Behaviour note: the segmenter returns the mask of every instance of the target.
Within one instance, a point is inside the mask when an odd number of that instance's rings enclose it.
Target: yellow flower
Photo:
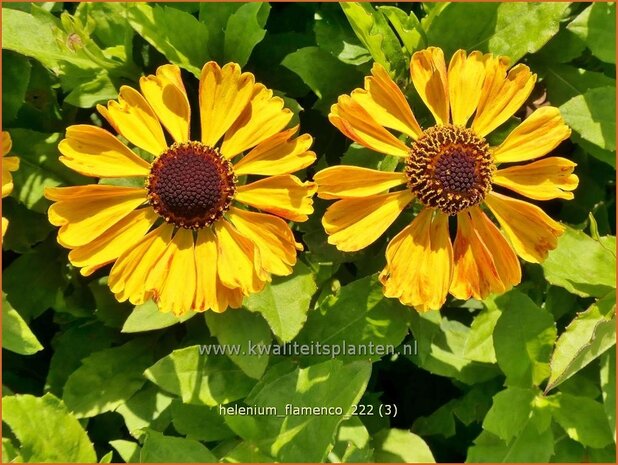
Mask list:
[[[9,133],[4,131],[2,133],[2,198],[4,198],[11,194],[14,186],[11,172],[16,171],[19,167],[20,158],[13,156],[9,157],[5,156],[10,153],[12,146],[12,141]],[[2,236],[3,238],[8,226],[8,220],[2,216]]]
[[[309,150],[313,139],[306,133],[295,138],[298,127],[284,130],[292,118],[292,112],[284,107],[284,101],[233,63],[222,66],[210,61],[202,69],[199,88],[200,141],[190,139],[191,108],[178,66],[163,65],[152,75],[140,78],[141,93],[130,87],[121,87],[118,100],[97,109],[124,140],[153,156],[153,162],[147,162],[107,130],[91,125],[72,125],[59,145],[62,163],[81,174],[101,178],[137,177],[145,180],[139,187],[103,184],[46,189],[46,198],[55,201],[48,211],[49,221],[60,228],[57,238],[60,244],[71,249],[68,259],[86,276],[109,263],[113,263],[108,284],[118,300],[140,304],[152,297],[162,310],[181,314],[190,310],[223,312],[227,307],[239,307],[244,296],[260,291],[272,275],[289,275],[296,261],[296,251],[302,249],[285,220],[304,221],[313,210],[311,198],[316,189],[315,184],[303,181],[291,174],[313,163],[316,154]],[[173,141],[170,145],[162,128],[166,129]]]
[[[403,167],[400,172],[386,172],[351,166],[337,166],[324,169],[315,176],[319,198],[340,199],[327,209],[322,221],[332,244],[342,251],[356,251],[366,247],[380,237],[406,207],[416,199],[423,208],[415,219],[389,242],[386,252],[387,264],[380,276],[385,294],[422,311],[441,308],[449,292],[458,299],[484,298],[491,293],[502,293],[521,281],[521,270],[516,254],[528,262],[541,262],[565,228],[534,205],[498,192],[505,188],[533,200],[571,199],[579,180],[573,173],[574,163],[558,156],[530,162],[547,154],[570,136],[570,129],[564,124],[558,109],[547,106],[538,109],[507,136],[503,143],[491,148],[484,138],[509,119],[524,103],[534,87],[537,76],[521,63],[509,69],[508,58],[460,50],[454,54],[447,68],[442,49],[431,47],[413,54],[410,66],[412,84],[435,119],[436,125],[422,130],[402,92],[380,64],[375,64],[362,89],[340,97],[328,117],[340,131],[359,144],[379,152],[400,157]],[[486,208],[493,213],[511,243],[506,240],[485,212]],[[449,218],[458,225],[453,243],[449,232]],[[387,128],[402,134],[408,141],[395,137]],[[502,167],[519,161],[528,163]]]

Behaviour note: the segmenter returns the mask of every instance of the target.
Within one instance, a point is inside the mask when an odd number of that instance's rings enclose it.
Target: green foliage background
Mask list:
[[[2,200],[2,210],[11,223],[3,244],[3,461],[251,462],[292,461],[368,462],[468,461],[479,462],[615,462],[615,5],[602,3],[399,3],[387,4],[147,3],[49,3],[3,3],[2,127],[11,133],[21,165],[11,197]],[[495,52],[528,64],[541,78],[527,110],[546,101],[560,108],[574,135],[559,150],[576,161],[580,184],[573,201],[545,202],[547,212],[570,226],[544,265],[524,265],[524,280],[513,292],[481,302],[449,300],[442,310],[421,315],[383,297],[375,275],[383,265],[386,242],[410,217],[405,215],[380,241],[358,254],[341,253],[328,244],[319,221],[327,203],[316,199],[316,213],[296,230],[307,247],[292,277],[276,279],[264,292],[246,299],[243,310],[190,315],[178,321],[148,303],[138,308],[116,302],[106,286],[106,270],[85,279],[71,266],[44,214],[50,203],[42,197],[44,186],[83,184],[90,181],[60,165],[56,146],[67,126],[76,122],[100,124],[93,105],[116,97],[120,84],[136,85],[139,76],[169,61],[181,66],[191,96],[196,96],[198,71],[206,60],[235,61],[285,98],[304,131],[314,135],[319,162],[307,172],[342,162],[393,171],[396,162],[351,144],[327,121],[326,114],[337,96],[361,85],[374,61],[383,64],[415,103],[407,68],[411,53],[428,45],[442,46],[448,56],[458,48]],[[364,356],[200,355],[197,345],[244,344],[249,340],[262,343],[387,344],[418,349],[413,355]],[[284,405],[341,407],[346,416],[222,416],[218,404],[276,406],[282,414]],[[490,141],[495,144],[527,112],[525,107]],[[422,124],[431,121],[420,105],[413,106]],[[357,404],[374,415],[348,415]],[[397,415],[378,415],[387,406],[397,406]]]

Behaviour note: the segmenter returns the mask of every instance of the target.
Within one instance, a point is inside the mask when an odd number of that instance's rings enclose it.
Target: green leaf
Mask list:
[[[15,119],[19,110],[25,101],[26,93],[30,79],[30,75],[32,66],[26,57],[10,51],[3,52],[2,57],[3,68],[2,66],[2,119],[5,124]]]
[[[493,403],[483,422],[483,429],[496,435],[507,442],[516,437],[525,426],[530,417],[533,413],[533,408],[535,399],[540,393],[538,390],[515,387],[510,387],[500,392],[493,397]]]
[[[431,451],[423,439],[407,430],[395,429],[381,431],[374,436],[372,440],[372,444],[375,450],[374,455],[375,462],[380,463],[434,463],[436,462]]]
[[[501,314],[501,310],[495,304],[494,299],[485,299],[484,304],[485,308],[475,317],[470,327],[470,330],[466,339],[464,349],[464,355],[466,359],[488,363],[496,363],[496,357],[494,348],[492,335],[497,321]]]
[[[171,414],[174,427],[179,433],[187,436],[188,438],[206,442],[219,441],[235,437],[235,435],[226,424],[223,417],[219,412],[219,406],[213,407],[202,405],[188,405],[177,400],[172,403]]]
[[[567,227],[563,235],[559,238],[557,248],[550,252],[546,261],[542,264],[547,282],[565,288],[570,292],[583,297],[591,296],[600,297],[606,295],[610,290],[615,288],[616,276],[616,262],[615,253],[581,231]]]
[[[50,203],[43,195],[45,187],[54,187],[60,185],[75,185],[86,184],[89,179],[76,173],[60,163],[57,145],[63,137],[60,133],[47,134],[25,129],[12,129],[10,133],[13,140],[13,146],[12,153],[20,157],[20,168],[13,173],[15,189],[12,195],[29,208],[40,213],[46,213]]]
[[[546,388],[546,392],[554,388],[569,378],[613,346],[616,342],[615,323],[616,292],[612,291],[592,305],[585,311],[577,315],[558,339],[551,360],[551,374]]]
[[[304,81],[319,98],[313,107],[326,114],[339,95],[350,92],[354,87],[358,87],[362,82],[362,76],[354,66],[342,62],[326,51],[317,47],[304,47],[286,56],[282,62],[283,66],[300,76]]]
[[[140,446],[136,443],[132,441],[122,440],[114,440],[109,442],[109,443],[118,453],[123,460],[127,463],[134,463],[139,462],[139,458],[141,450]]]
[[[196,345],[176,350],[167,356],[161,359],[145,371],[145,377],[163,389],[173,394],[181,396],[183,402],[193,404],[205,404],[211,406],[228,403],[246,396],[254,385],[254,381],[248,377],[228,358],[223,355],[207,355],[200,352],[201,346]]]
[[[80,20],[82,24],[86,24],[89,18],[94,25],[92,34],[104,47],[122,46],[127,44],[127,38],[132,39],[133,31],[128,21],[128,16],[129,4],[124,2],[80,2],[75,11],[75,17]]]
[[[604,408],[613,437],[615,438],[616,428],[616,351],[614,349],[604,354],[601,358],[601,366],[600,377],[603,401]]]
[[[43,347],[20,315],[10,304],[6,299],[6,295],[3,291],[2,296],[2,348],[23,355],[31,355],[43,349]]]
[[[58,247],[49,240],[20,256],[3,270],[3,280],[2,285],[8,301],[27,321],[39,315],[47,309],[53,306],[57,298],[62,298],[62,293],[67,284],[63,269],[64,264],[58,256]]]
[[[368,3],[350,2],[342,2],[340,5],[348,19],[352,28],[357,36],[373,57],[374,61],[384,66],[391,75],[397,78],[402,78],[406,75],[407,69],[407,63],[399,40],[389,25],[382,12],[376,9]]]
[[[15,199],[9,197],[2,200],[2,216],[9,219],[10,226],[7,230],[2,242],[2,248],[12,250],[19,253],[26,253],[36,244],[44,240],[54,228],[42,214],[29,210]]]
[[[410,55],[421,47],[422,40],[424,43],[424,33],[421,28],[420,22],[412,10],[408,15],[402,10],[396,7],[390,6],[379,6],[379,11],[383,13],[392,25]]]
[[[273,458],[264,454],[254,445],[248,442],[242,441],[231,450],[227,452],[225,456],[221,460],[222,462],[229,463],[272,463],[274,462]]]
[[[13,445],[12,441],[8,438],[2,437],[2,463],[10,463],[8,462],[17,463],[23,463],[23,458],[19,453],[18,449]]]
[[[329,454],[329,460],[333,461],[335,455],[341,462],[346,463],[354,462],[361,463],[365,463],[373,461],[373,451],[369,446],[370,434],[358,416],[353,416],[341,422],[337,434],[336,441],[331,452]]]
[[[267,2],[244,3],[230,16],[225,27],[223,48],[224,54],[224,61],[230,61],[238,63],[241,66],[245,66],[254,48],[266,35],[265,25],[271,8]]]
[[[496,305],[503,311],[496,324],[493,337],[496,356],[498,364],[506,376],[506,385],[524,387],[537,386],[550,375],[549,359],[556,336],[556,328],[552,315],[547,311],[538,307],[529,297],[515,290],[495,299]]]
[[[310,302],[313,295],[317,288],[311,270],[300,261],[295,265],[294,272],[290,277],[276,278],[259,293],[251,295],[245,300],[244,305],[249,311],[260,313],[266,320],[275,335],[283,342],[289,342],[298,334],[306,320]]]
[[[160,391],[154,385],[148,385],[136,393],[125,402],[118,406],[115,411],[121,415],[124,419],[127,429],[130,433],[136,430],[148,427],[155,430],[162,431],[169,425],[171,418],[170,407],[173,401],[172,397]]]
[[[217,314],[213,312],[206,312],[205,316],[207,324],[211,334],[216,337],[222,346],[239,346],[243,354],[228,354],[229,358],[248,376],[255,379],[260,379],[268,364],[269,356],[264,350],[260,351],[260,347],[264,348],[272,342],[272,336],[269,326],[261,315],[249,312],[242,309]]]
[[[113,451],[110,451],[102,457],[99,461],[98,463],[112,463],[113,455]]]
[[[581,38],[596,57],[608,63],[616,63],[616,47],[615,49],[616,37],[615,27],[616,25],[616,16],[615,3],[601,3],[595,3],[586,9],[566,27],[571,31]]]
[[[145,3],[133,3],[129,11],[129,22],[136,32],[140,35],[171,62],[199,77],[201,68],[209,59],[208,49],[205,45],[208,41],[208,31],[205,25],[199,22],[194,16],[178,9],[166,6],[162,7],[157,5],[153,7]],[[195,44],[204,44],[199,47]]]
[[[615,86],[616,81],[602,73],[592,71],[575,67],[570,65],[553,64],[546,66],[540,64],[538,71],[542,74],[544,84],[547,89],[549,101],[555,106],[559,106],[576,96],[585,94],[588,90],[600,87]]]
[[[325,362],[305,368],[299,368],[282,373],[278,365],[270,369],[245,401],[248,406],[275,408],[276,415],[226,415],[226,421],[233,431],[246,440],[256,445],[263,452],[282,462],[319,462],[325,459],[330,449],[330,445],[338,425],[345,415],[349,413],[352,406],[358,402],[366,387],[371,373],[371,364],[367,362],[354,362],[346,364],[338,360],[330,360]],[[330,409],[323,415],[286,410],[286,405],[297,408],[304,407]]]
[[[100,71],[90,80],[77,84],[66,97],[63,101],[80,108],[92,108],[98,103],[105,103],[109,100],[117,98],[118,92],[107,71]]]
[[[389,353],[394,353],[394,349],[402,342],[408,332],[408,317],[410,310],[395,300],[384,297],[382,287],[375,276],[368,276],[342,287],[337,295],[327,297],[321,304],[318,310],[310,312],[306,324],[296,340],[301,344],[312,345],[316,340],[331,352],[303,357],[307,364],[335,357],[345,360],[361,359],[374,361]],[[348,354],[336,354],[332,351],[342,349],[347,350]],[[353,349],[357,353],[350,353],[348,349]]]
[[[67,406],[80,418],[90,417],[114,410],[124,403],[136,392],[142,387],[146,380],[142,375],[143,370],[152,362],[153,339],[135,339],[121,346],[95,352],[83,359],[81,366],[70,375],[64,388],[63,399]]]
[[[603,149],[613,151],[616,147],[616,129],[615,110],[616,92],[615,87],[608,86],[590,89],[583,94],[574,97],[559,107],[566,123],[579,135],[585,140]]]
[[[187,320],[195,316],[195,312],[188,312],[179,317],[169,312],[163,312],[159,310],[156,304],[151,299],[143,304],[136,306],[123,324],[121,332],[126,333],[133,333],[156,330],[169,327]]]
[[[603,406],[598,402],[587,397],[579,396],[564,393],[560,393],[552,397],[554,404],[552,411],[553,416],[557,423],[563,428],[570,438],[586,446],[597,448],[601,448],[614,442],[614,440],[608,424]]]
[[[31,395],[20,395],[3,397],[2,402],[3,421],[7,424],[21,445],[19,452],[25,462],[52,462],[63,463],[72,462],[91,463],[96,461],[96,455],[92,444],[83,428],[75,417],[70,414],[62,402],[51,394],[47,393],[42,397],[35,397]]]
[[[574,33],[567,29],[561,29],[545,46],[531,57],[534,62],[533,69],[538,70],[536,65],[561,63],[568,63],[577,58],[581,55],[585,48],[585,43]]]
[[[146,430],[144,442],[140,454],[140,463],[164,463],[168,462],[183,463],[216,463],[218,460],[206,447],[197,441],[180,437],[166,436],[156,431]]]

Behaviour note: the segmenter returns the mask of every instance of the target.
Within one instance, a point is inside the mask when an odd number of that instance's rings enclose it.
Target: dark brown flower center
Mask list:
[[[448,125],[429,128],[413,145],[406,163],[405,171],[408,177],[408,186],[421,202],[427,206],[439,209],[449,215],[454,215],[471,206],[479,204],[491,189],[491,180],[495,167],[486,141],[478,137],[469,129]]]
[[[198,229],[208,226],[221,217],[229,208],[236,190],[234,174],[231,163],[227,160],[215,149],[194,141],[172,145],[153,162],[146,184],[148,192],[148,199],[153,208],[166,222],[188,229]]]

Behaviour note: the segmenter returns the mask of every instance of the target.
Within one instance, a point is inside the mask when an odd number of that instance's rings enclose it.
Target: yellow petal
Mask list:
[[[304,134],[296,138],[292,137],[298,130],[298,126],[279,133],[260,143],[234,165],[234,171],[237,176],[252,174],[269,176],[293,173],[310,165],[315,161],[316,157],[315,153],[309,149],[314,139],[308,134]]]
[[[259,291],[263,288],[265,276],[258,276],[257,270],[261,270],[261,263],[259,253],[252,242],[227,221],[223,219],[215,223],[214,227],[217,240],[217,269],[219,278],[223,285],[233,289],[240,288],[245,296]]]
[[[196,270],[193,233],[190,229],[179,228],[173,239],[168,244],[167,249],[151,272],[146,282],[146,287],[153,290],[153,298],[162,312],[170,311],[175,315],[180,316],[192,310],[194,298],[196,291]]]
[[[253,242],[259,250],[262,268],[267,272],[277,275],[284,276],[291,274],[293,266],[296,262],[296,242],[292,232],[287,223],[283,220],[268,214],[252,212],[232,207],[228,213],[228,217],[241,234]]]
[[[15,171],[19,168],[20,162],[19,158],[14,156],[6,157],[3,156],[2,161],[2,196],[3,198],[9,195],[12,191],[14,187],[13,180],[11,172]]]
[[[273,96],[273,91],[260,84],[255,84],[252,99],[248,105],[226,133],[221,148],[221,153],[229,159],[242,152],[257,145],[278,133],[289,123],[293,115],[292,111],[284,107],[284,102],[282,98]]]
[[[318,188],[313,182],[303,182],[294,175],[281,175],[266,178],[238,187],[235,197],[237,201],[254,207],[263,211],[271,213],[293,221],[301,222],[308,220],[308,215],[313,212],[313,202],[311,198]]]
[[[323,217],[322,224],[329,235],[328,242],[336,246],[339,250],[351,252],[361,250],[377,240],[396,219],[413,198],[413,194],[408,189],[401,191],[377,195],[369,197],[344,199],[336,202],[329,207]]]
[[[553,220],[538,207],[527,202],[511,198],[491,191],[485,199],[486,203],[500,223],[517,254],[526,261],[537,263],[542,262],[547,256],[548,252],[556,247],[558,238],[564,231],[564,227],[559,223]]]
[[[5,131],[2,131],[2,155],[3,157],[9,153],[10,153],[12,146],[12,141],[11,137],[9,133]]]
[[[373,75],[365,78],[365,89],[357,89],[352,92],[352,99],[358,102],[364,109],[368,111],[379,125],[402,132],[414,139],[420,137],[422,131],[405,97],[397,85],[390,77],[387,71],[382,65],[375,63],[371,71]]]
[[[191,114],[189,101],[180,74],[180,67],[169,64],[158,67],[155,74],[140,78],[140,88],[144,96],[163,125],[169,132],[177,143],[189,141],[190,114]]]
[[[422,100],[432,113],[435,119],[437,124],[445,125],[449,123],[449,100],[447,74],[446,66],[443,52],[440,48],[434,47],[430,47],[426,49],[413,54],[410,65],[410,71],[413,84]]]
[[[327,168],[320,171],[313,177],[318,186],[318,197],[325,199],[352,198],[359,197],[367,197],[385,192],[389,189],[407,183],[407,177],[404,173],[398,172],[388,172],[353,166],[346,166],[342,165]]]
[[[140,242],[154,223],[160,217],[149,207],[133,211],[106,231],[99,237],[86,245],[76,248],[69,253],[69,259],[73,265],[81,268],[80,273],[84,276],[89,276],[95,271],[118,258],[121,254],[130,249]]]
[[[215,311],[222,312],[229,307],[230,308],[238,308],[242,306],[244,295],[241,289],[237,288],[231,289],[223,285],[219,279],[217,282],[217,295],[219,303],[219,309],[212,309]]]
[[[213,148],[223,135],[239,117],[253,95],[254,77],[251,73],[241,73],[240,67],[235,63],[229,63],[220,68],[218,64],[212,61],[205,64],[201,72],[199,88],[199,98],[202,138],[202,142]]]
[[[195,249],[195,259],[197,270],[196,292],[193,307],[194,311],[205,311],[210,309],[219,312],[225,311],[227,307],[227,302],[222,302],[222,299],[218,296],[217,287],[217,244],[215,236],[209,228],[205,228],[198,231]]]
[[[106,185],[88,185],[62,188],[45,188],[45,195],[48,199],[56,201],[48,210],[49,221],[54,225],[61,227],[58,233],[58,242],[65,247],[71,248],[85,245],[98,237],[140,205],[146,201],[146,190],[142,188],[135,188]]]
[[[409,148],[401,141],[374,120],[367,110],[349,96],[343,95],[339,97],[337,104],[331,106],[331,111],[328,116],[331,123],[335,126],[345,135],[356,142],[370,149],[383,153],[401,157],[407,157],[409,153]]]
[[[502,144],[493,150],[494,159],[498,163],[515,162],[531,160],[547,154],[558,146],[564,140],[570,136],[571,131],[564,122],[558,109],[554,107],[546,106],[537,109],[524,121],[509,134]]]
[[[524,103],[532,91],[536,82],[536,74],[532,74],[527,65],[519,64],[515,66],[505,75],[506,69],[505,65],[506,61],[499,58],[486,58],[486,78],[484,83],[478,108],[471,128],[480,136],[484,137],[509,119]]]
[[[135,305],[142,304],[153,296],[152,290],[147,288],[146,281],[154,268],[158,264],[170,241],[174,227],[168,223],[164,223],[150,233],[137,245],[121,254],[114,264],[110,273],[108,283],[111,290],[120,302],[128,300]]]
[[[148,176],[150,164],[138,156],[113,135],[104,129],[89,125],[75,125],[68,128],[66,134],[66,139],[62,140],[58,147],[62,155],[59,159],[65,165],[83,175],[103,178],[108,177]]]
[[[439,309],[445,302],[452,277],[453,259],[453,253],[448,230],[448,216],[438,212],[432,221],[433,210],[425,209],[414,219],[412,223],[393,238],[386,250],[387,265],[380,275],[380,279],[384,287],[384,296],[398,298],[403,304],[411,306],[422,312],[434,309]]]
[[[494,174],[493,183],[508,188],[520,194],[536,200],[548,200],[556,198],[570,199],[574,197],[572,191],[578,187],[578,178],[573,172],[576,163],[560,157],[550,157],[534,162],[519,166],[515,166],[499,170]]]
[[[482,54],[476,50],[466,57],[466,52],[463,50],[458,50],[451,59],[448,71],[448,78],[450,106],[453,124],[459,126],[466,126],[467,122],[478,106],[485,75],[485,68]]]
[[[4,217],[2,217],[2,236],[3,238],[5,234],[8,227],[9,221]]]
[[[128,86],[121,86],[118,101],[108,101],[107,111],[100,112],[118,132],[136,146],[156,156],[160,155],[168,146],[160,123],[153,109],[143,96],[136,90]]]

